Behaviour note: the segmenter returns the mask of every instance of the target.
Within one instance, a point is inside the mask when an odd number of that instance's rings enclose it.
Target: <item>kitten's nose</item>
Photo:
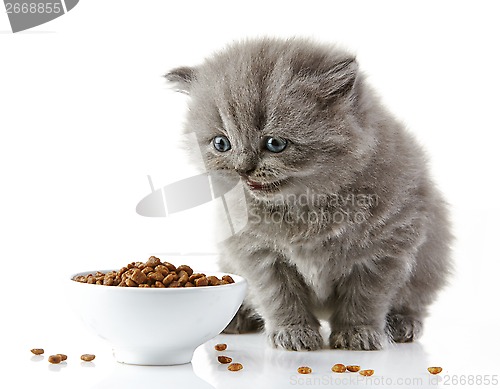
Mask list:
[[[240,167],[242,168],[235,168],[235,169],[241,176],[246,178],[255,169],[254,167],[250,168]]]
[[[253,154],[245,153],[241,153],[237,158],[234,165],[235,170],[241,175],[243,176],[247,176],[254,170],[255,170],[257,163],[257,159],[255,155]]]

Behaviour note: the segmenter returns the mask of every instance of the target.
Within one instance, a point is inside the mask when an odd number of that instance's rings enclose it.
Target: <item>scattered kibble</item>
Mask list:
[[[62,360],[62,358],[60,354],[55,354],[57,355],[52,355],[48,357],[48,362],[52,364],[59,364]]]
[[[227,344],[217,344],[214,346],[215,350],[219,351],[223,351],[227,349]]]
[[[40,355],[44,353],[44,349],[38,348],[34,349],[29,350],[35,355]]]
[[[312,373],[312,369],[310,367],[306,366],[302,366],[298,368],[297,371],[300,374],[308,374]]]
[[[333,372],[340,373],[344,373],[346,370],[346,366],[342,364],[338,363],[338,364],[333,365],[331,369]]]
[[[232,358],[225,356],[218,356],[218,361],[222,364],[227,364],[232,362]]]
[[[374,370],[360,370],[359,373],[360,374],[364,376],[370,376],[374,374]]]
[[[238,371],[242,369],[243,369],[243,365],[240,363],[232,363],[228,365],[227,369],[230,371]]]
[[[107,273],[103,273],[98,271],[94,274],[75,276],[72,280],[83,283],[111,286],[129,287],[164,288],[193,287],[224,285],[234,283],[233,277],[225,275],[220,279],[215,276],[207,276],[202,273],[193,273],[192,268],[186,265],[181,265],[177,267],[168,262],[163,262],[155,256],[151,256],[145,263],[141,262],[133,262],[117,271],[111,271]]]
[[[430,372],[428,373],[434,374],[432,375],[438,374],[442,372],[442,368],[440,367],[428,367],[428,369],[426,369]]]
[[[346,369],[351,372],[358,372],[360,370],[360,366],[358,365],[350,365],[346,366]]]
[[[95,359],[95,355],[91,354],[85,354],[81,355],[81,360],[88,362],[93,361]]]

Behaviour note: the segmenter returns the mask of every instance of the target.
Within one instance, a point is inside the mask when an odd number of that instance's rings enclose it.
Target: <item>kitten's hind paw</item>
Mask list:
[[[329,341],[331,348],[354,350],[378,350],[382,349],[387,345],[388,341],[387,335],[382,331],[376,329],[370,326],[358,326],[331,332]]]
[[[418,339],[422,333],[423,327],[422,321],[418,319],[414,318],[410,316],[399,314],[389,314],[387,317],[386,330],[389,335],[394,341],[394,342],[403,343],[411,342]]]
[[[323,345],[323,339],[318,330],[315,330],[307,326],[287,326],[270,331],[268,334],[269,339],[272,345],[277,348],[282,348],[287,350],[300,351],[308,350],[309,351],[321,349]]]
[[[253,332],[257,332],[262,330],[264,326],[264,322],[262,318],[252,309],[242,305],[234,317],[231,321],[222,332],[229,334],[239,334]]]

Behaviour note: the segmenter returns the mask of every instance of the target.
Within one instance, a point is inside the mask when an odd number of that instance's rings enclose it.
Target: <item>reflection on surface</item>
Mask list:
[[[104,388],[102,389],[117,388],[123,389],[132,388],[170,388],[192,388],[209,389],[213,387],[199,377],[194,373],[192,364],[188,364],[172,366],[147,366],[129,365],[116,363],[110,375],[100,382],[96,384],[93,388]]]
[[[49,371],[56,372],[58,372],[62,369],[68,366],[66,362],[61,362],[57,364],[53,364],[49,363],[48,366]]]
[[[220,335],[197,349],[193,361],[194,369],[198,375],[218,389],[251,388],[313,387],[317,386],[330,387],[386,387],[409,388],[434,388],[438,386],[441,377],[432,376],[427,372],[428,358],[421,343],[395,344],[382,351],[353,351],[324,349],[312,352],[297,352],[272,349],[266,342],[263,334],[248,334],[244,335]],[[373,369],[376,373],[371,377],[364,377],[357,373],[333,373],[330,368],[337,363],[360,365],[362,369]],[[222,365],[217,362],[217,355],[223,355],[231,357],[233,361],[243,363],[244,369],[238,372],[229,372],[226,365]],[[313,374],[303,375],[297,373],[298,366],[309,366],[313,369]],[[222,352],[217,352],[213,346],[218,343],[225,343],[229,346]]]

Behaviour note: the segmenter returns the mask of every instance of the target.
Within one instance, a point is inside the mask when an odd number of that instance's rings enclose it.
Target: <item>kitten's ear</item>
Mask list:
[[[353,88],[357,78],[358,72],[358,64],[355,58],[352,57],[336,63],[325,73],[326,81],[322,86],[321,91],[324,98],[329,100],[331,99],[349,95],[353,92]]]
[[[189,94],[191,85],[194,80],[195,80],[196,76],[196,72],[195,68],[189,67],[180,67],[173,69],[164,76],[170,84],[171,83],[174,88],[179,92]]]

